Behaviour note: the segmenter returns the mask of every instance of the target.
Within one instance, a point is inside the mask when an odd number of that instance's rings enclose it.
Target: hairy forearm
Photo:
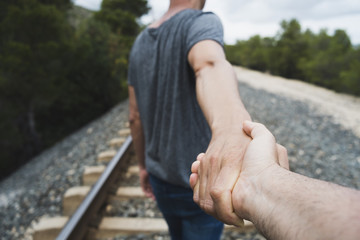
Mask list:
[[[241,199],[248,213],[248,217],[264,235],[271,239],[356,239],[360,234],[360,195],[357,191],[326,182],[309,178],[286,170],[275,165],[255,181],[249,181],[243,185],[247,185],[246,197]]]
[[[225,60],[216,61],[203,67],[198,71],[196,72],[197,84],[196,83],[197,98],[207,120],[214,135],[227,130],[231,131],[235,128],[242,131],[242,121],[250,119],[250,116],[246,110],[241,100],[238,89],[238,83],[232,66]]]

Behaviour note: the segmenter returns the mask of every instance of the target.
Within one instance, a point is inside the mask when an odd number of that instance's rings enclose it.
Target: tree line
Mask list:
[[[0,5],[0,180],[35,155],[102,114],[127,97],[127,73],[128,57],[131,46],[141,27],[138,23],[138,18],[149,11],[147,0],[103,0],[100,11],[90,12],[74,7],[71,0],[1,0]],[[275,37],[267,38],[255,36],[246,41],[239,41],[234,45],[225,45],[227,56],[232,63],[286,77],[300,79],[339,91],[360,95],[360,48],[353,46],[345,31],[337,30],[332,37],[324,29],[318,34],[314,34],[310,30],[302,31],[299,23],[295,20],[281,22],[281,31]]]
[[[131,46],[140,28],[137,19],[142,15],[148,12],[147,0],[103,0],[100,11],[91,12],[88,17],[77,16],[71,0],[1,0],[0,6],[0,178],[4,177],[32,157],[111,108],[120,101],[127,97],[126,78],[127,74],[128,56]]]
[[[226,45],[225,48],[229,61],[233,64],[240,65],[253,69],[289,78],[297,79],[328,88],[336,91],[360,96],[360,47],[353,46],[349,37],[344,30],[336,30],[333,35],[329,35],[325,28],[316,34],[309,30],[302,31],[300,24],[295,18],[289,21],[283,20],[280,25],[282,29],[273,37],[265,37],[263,38],[258,35],[252,37],[248,40],[244,41],[238,41],[233,45]]]

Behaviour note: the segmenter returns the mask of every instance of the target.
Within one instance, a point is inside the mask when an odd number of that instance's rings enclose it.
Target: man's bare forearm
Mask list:
[[[276,165],[275,165],[260,176],[257,181],[250,181],[246,183],[248,191],[245,198],[234,200],[236,213],[237,211],[236,203],[242,203],[249,213],[249,218],[264,235],[270,239],[357,239],[360,235],[360,192],[334,184],[306,177],[286,170]]]
[[[238,83],[233,69],[229,62],[224,59],[220,59],[206,65],[196,72],[196,86],[197,98],[211,129],[213,134],[214,134],[236,128],[242,131],[242,121],[250,119],[250,116],[246,110],[241,100],[238,89]]]
[[[206,151],[206,155],[200,163],[200,168],[203,173],[200,177],[194,188],[194,200],[204,211],[228,224],[238,225],[242,225],[242,220],[236,216],[233,210],[231,200],[231,193],[234,185],[238,177],[242,159],[247,145],[251,139],[242,131],[242,122],[251,118],[242,103],[238,90],[238,83],[233,68],[226,60],[222,47],[216,42],[209,40],[198,42],[190,51],[188,57],[189,62],[193,69],[196,75],[196,91],[198,102],[211,129],[212,137],[209,145]]]

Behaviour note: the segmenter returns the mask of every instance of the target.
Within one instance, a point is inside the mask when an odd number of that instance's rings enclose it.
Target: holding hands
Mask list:
[[[217,178],[217,182],[211,182],[207,184],[206,180],[209,178],[209,169],[211,166],[211,157],[207,157],[209,150],[205,153],[199,154],[196,161],[192,165],[190,180],[190,185],[194,192],[194,200],[204,211],[213,216],[226,223],[238,226],[242,224],[242,219],[250,219],[251,204],[253,203],[254,199],[249,199],[247,189],[250,184],[255,184],[266,174],[271,173],[271,168],[280,166],[289,170],[289,166],[286,149],[282,146],[277,144],[274,137],[264,125],[248,121],[244,121],[243,128],[244,133],[252,139],[248,145],[244,154],[236,159],[237,163],[229,166],[229,172],[237,172],[237,178],[232,182],[228,182],[228,176],[219,174]],[[206,195],[201,193],[209,189],[211,199],[206,199]],[[225,187],[229,186],[232,188],[225,191],[219,190],[223,185]],[[226,201],[220,201],[222,198],[221,194],[225,195]]]
[[[276,143],[274,136],[262,124],[245,121],[243,125],[243,130],[252,140],[247,146],[243,159],[237,158],[240,163],[236,168],[240,176],[232,184],[230,204],[226,205],[216,199],[210,189],[210,194],[213,199],[212,208],[204,208],[202,196],[197,194],[204,189],[203,180],[207,178],[208,152],[200,154],[192,166],[192,173],[190,177],[190,184],[194,192],[194,200],[202,209],[225,223],[239,225],[240,219],[246,219],[252,221],[258,230],[268,239],[307,239],[311,240],[320,239],[358,239],[360,232],[360,191],[311,178],[289,171],[289,166],[286,149]],[[226,218],[228,213],[223,211],[229,211],[237,217],[239,221],[233,222]],[[212,185],[206,187],[211,189]]]

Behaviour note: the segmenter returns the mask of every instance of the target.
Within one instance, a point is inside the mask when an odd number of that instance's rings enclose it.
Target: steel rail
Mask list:
[[[117,176],[118,170],[123,160],[127,155],[129,153],[132,142],[131,136],[129,136],[118,151],[117,153],[110,162],[103,173],[99,179],[94,185],[84,200],[71,217],[56,239],[59,240],[73,240],[83,239],[85,235],[88,228],[88,224],[94,215],[99,209],[103,203],[106,199],[107,192],[111,184]]]

